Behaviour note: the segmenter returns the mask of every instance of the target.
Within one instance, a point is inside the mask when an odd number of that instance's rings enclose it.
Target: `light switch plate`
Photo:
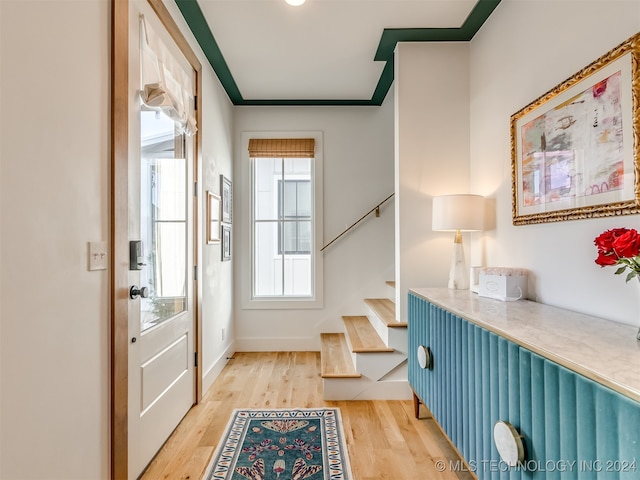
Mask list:
[[[108,263],[107,246],[107,242],[101,241],[97,242],[88,242],[88,271],[101,270],[106,270]]]

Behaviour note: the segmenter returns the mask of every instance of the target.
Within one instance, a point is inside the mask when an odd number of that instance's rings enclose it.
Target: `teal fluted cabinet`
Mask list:
[[[463,318],[410,292],[408,307],[409,357],[409,382],[415,394],[417,408],[424,403],[475,475],[481,480],[514,479],[599,479],[631,480],[640,478],[640,402],[567,368],[504,337]],[[523,437],[525,452],[524,460],[514,468],[502,461],[493,440],[493,427],[497,421],[510,422]],[[431,355],[430,365],[423,369],[418,360],[418,349],[428,350]],[[448,464],[446,469],[457,469],[460,465]],[[640,368],[640,355],[637,363],[628,368]]]

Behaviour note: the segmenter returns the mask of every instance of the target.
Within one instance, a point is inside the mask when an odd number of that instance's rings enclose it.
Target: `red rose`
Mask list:
[[[597,259],[594,262],[602,267],[614,265],[617,263],[618,259],[617,257],[614,253],[608,254],[599,251]]]
[[[628,229],[624,228],[615,228],[617,229],[608,230],[604,232],[594,239],[594,243],[597,247],[599,253],[610,254],[614,253],[613,242],[619,237],[629,231]]]
[[[626,283],[635,278],[640,280],[640,234],[634,229],[618,228],[605,231],[594,239],[598,254],[595,263],[602,267],[617,265],[619,266],[615,272],[616,276],[627,272]],[[640,331],[637,338],[640,339]]]
[[[620,257],[630,258],[637,256],[640,252],[640,236],[635,229],[630,229],[615,239],[612,244],[614,252]]]

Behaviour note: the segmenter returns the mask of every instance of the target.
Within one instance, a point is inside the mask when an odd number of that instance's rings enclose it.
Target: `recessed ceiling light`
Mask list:
[[[288,4],[292,6],[299,6],[305,3],[305,0],[285,0],[287,4]]]

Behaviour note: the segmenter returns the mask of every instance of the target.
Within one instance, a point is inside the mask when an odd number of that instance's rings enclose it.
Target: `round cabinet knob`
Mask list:
[[[524,461],[524,449],[523,438],[511,423],[503,421],[498,421],[494,426],[493,432],[495,445],[501,458],[508,466],[513,467]]]
[[[433,358],[430,348],[425,346],[420,345],[417,350],[417,354],[418,362],[419,366],[423,369],[428,369],[432,368],[433,362]]]
[[[148,298],[149,294],[149,290],[148,287],[141,287],[141,288],[135,285],[133,285],[130,289],[129,295],[131,299],[135,299],[139,296],[142,298]]]

